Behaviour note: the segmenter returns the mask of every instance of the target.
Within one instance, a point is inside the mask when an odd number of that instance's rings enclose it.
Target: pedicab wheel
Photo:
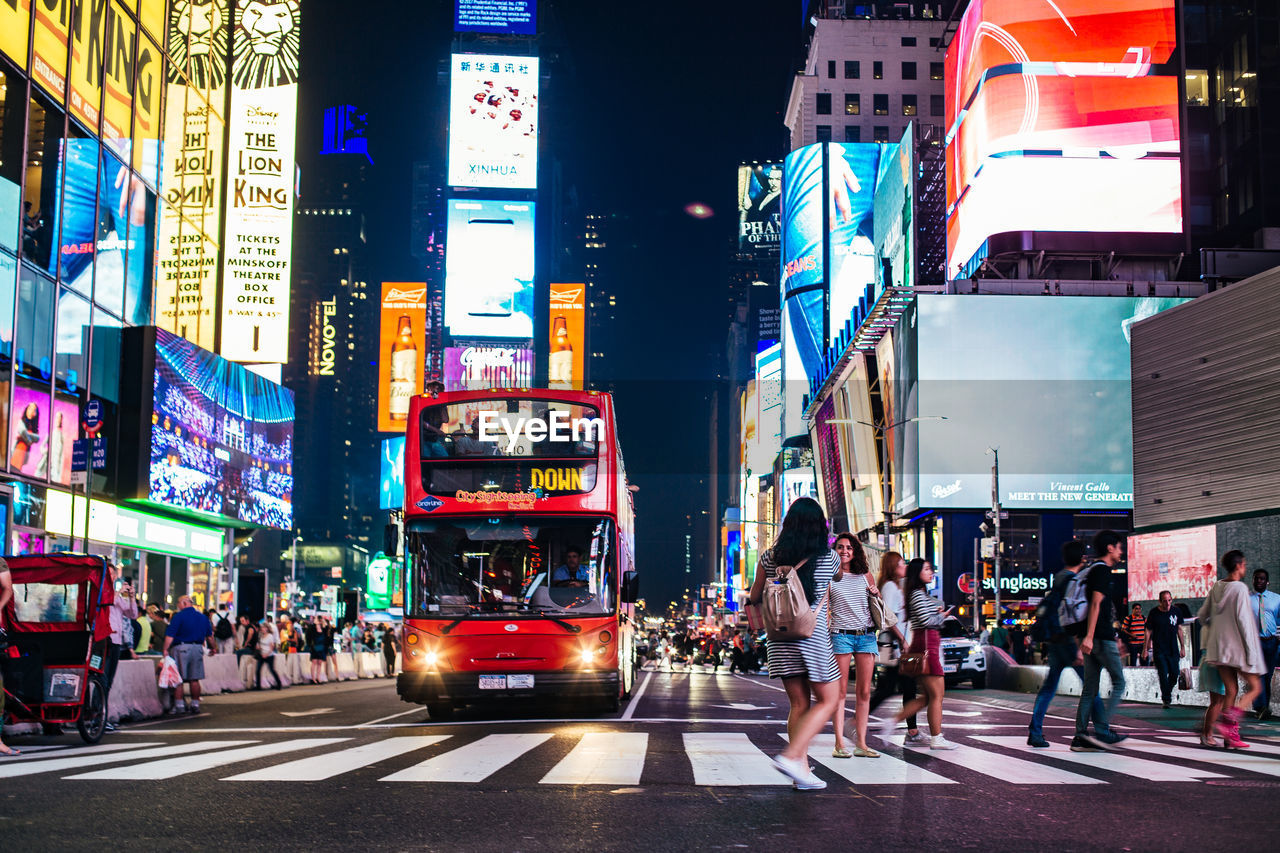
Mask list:
[[[444,721],[452,719],[454,715],[454,709],[452,703],[428,703],[427,708],[431,720],[436,721]]]
[[[77,728],[83,740],[90,745],[97,744],[103,736],[107,721],[107,700],[105,684],[100,675],[92,675],[87,686],[80,718],[77,722]]]

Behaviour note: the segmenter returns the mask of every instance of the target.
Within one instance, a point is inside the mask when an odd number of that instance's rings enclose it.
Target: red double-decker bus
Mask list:
[[[638,581],[634,565],[634,511],[617,436],[613,401],[608,394],[567,390],[495,389],[414,398],[410,407],[405,456],[405,632],[398,692],[404,701],[426,704],[433,719],[448,718],[459,706],[497,699],[528,699],[539,696],[574,697],[615,710],[631,689],[635,672],[633,617]]]

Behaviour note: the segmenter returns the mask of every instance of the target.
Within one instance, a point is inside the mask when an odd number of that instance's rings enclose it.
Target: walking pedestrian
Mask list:
[[[834,716],[835,746],[833,758],[877,758],[881,755],[867,745],[866,738],[871,686],[878,652],[876,627],[870,611],[869,596],[879,596],[879,590],[870,580],[870,571],[862,544],[851,533],[841,533],[836,537],[835,549],[841,563],[832,578],[829,594],[831,640],[839,671],[839,694]],[[855,668],[855,748],[851,754],[844,746],[846,704],[851,660]]]
[[[178,608],[166,630],[162,653],[169,656],[171,649],[180,675],[190,693],[190,711],[194,714],[200,711],[201,681],[204,677],[203,648],[207,644],[211,654],[218,653],[213,641],[212,628],[206,616],[196,608],[190,596],[184,595],[179,598]],[[184,708],[183,686],[176,689],[175,714]]]
[[[1221,735],[1227,748],[1245,748],[1249,746],[1239,737],[1239,721],[1262,691],[1260,676],[1266,669],[1259,637],[1257,620],[1250,607],[1250,595],[1242,581],[1246,571],[1246,557],[1240,550],[1232,550],[1223,555],[1221,563],[1225,576],[1217,581],[1201,606],[1197,618],[1208,630],[1202,632],[1206,660],[1217,669],[1224,689],[1222,713],[1211,720],[1206,719],[1206,733]],[[1243,694],[1239,693],[1239,678],[1244,678],[1246,688]]]
[[[307,634],[307,644],[310,654],[310,673],[312,683],[327,683],[326,660],[328,653],[327,640],[321,616],[316,616],[308,627]]]
[[[1143,652],[1143,658],[1152,657],[1157,671],[1162,699],[1163,708],[1167,709],[1171,707],[1173,688],[1177,682],[1180,670],[1180,662],[1186,651],[1181,629],[1184,619],[1181,613],[1172,606],[1172,593],[1168,590],[1159,592],[1158,605],[1150,611],[1145,620],[1146,636]]]
[[[1084,668],[1083,685],[1076,716],[1076,732],[1071,744],[1072,751],[1080,752],[1103,750],[1122,741],[1127,737],[1112,731],[1111,721],[1124,694],[1126,683],[1114,625],[1114,605],[1111,598],[1112,584],[1112,568],[1124,559],[1124,539],[1114,531],[1102,530],[1093,538],[1093,548],[1096,559],[1085,571],[1084,589],[1088,604],[1087,617],[1072,627],[1079,639]],[[1093,702],[1099,691],[1101,672],[1106,669],[1112,684],[1110,696],[1103,704],[1101,716],[1096,713]],[[1091,716],[1094,722],[1094,734],[1089,734],[1088,725]]]
[[[1138,666],[1147,661],[1148,632],[1147,617],[1143,616],[1140,604],[1134,603],[1129,614],[1121,622],[1120,631],[1125,647],[1129,666]]]
[[[927,587],[933,580],[934,574],[932,563],[921,558],[915,558],[908,564],[904,588],[907,601],[907,614],[911,624],[912,637],[908,652],[925,654],[925,670],[917,679],[925,696],[918,696],[905,705],[899,713],[882,724],[880,737],[888,743],[899,722],[925,708],[930,731],[929,748],[935,750],[954,750],[957,745],[947,740],[942,731],[942,704],[945,688],[941,656],[941,641],[939,629],[950,615],[952,608],[944,608],[943,604],[928,594]]]
[[[383,623],[381,633],[381,650],[384,658],[386,675],[391,676],[396,674],[395,660],[398,646],[392,625]]]
[[[234,626],[231,620],[227,605],[223,604],[217,614],[214,621],[214,635],[219,653],[230,654],[235,651],[236,643]]]
[[[1250,595],[1250,609],[1257,615],[1260,644],[1266,669],[1261,678],[1262,692],[1253,705],[1259,719],[1264,720],[1273,716],[1270,710],[1273,674],[1280,659],[1280,637],[1277,633],[1277,625],[1280,621],[1280,595],[1269,590],[1269,574],[1264,568],[1253,571],[1253,591]]]
[[[1043,737],[1043,722],[1057,689],[1062,671],[1069,666],[1084,682],[1083,661],[1075,638],[1065,631],[1060,631],[1047,642],[1048,669],[1036,698],[1030,723],[1027,744],[1032,747],[1047,748],[1051,744]],[[1073,576],[1083,568],[1086,548],[1082,541],[1070,540],[1062,545],[1061,552],[1064,568],[1055,577],[1049,593],[1045,598],[1052,603],[1061,601],[1067,585]],[[1095,695],[1092,705],[1095,722],[1100,719],[1103,712],[1100,696]]]
[[[0,640],[7,640],[7,627],[5,623],[5,616],[6,608],[13,595],[12,579],[10,569],[6,561],[0,557]],[[4,693],[3,672],[0,670],[0,755],[5,757],[18,755],[21,751],[5,744],[2,738],[3,733],[4,709]]]
[[[810,743],[831,717],[837,700],[838,674],[828,626],[826,592],[839,560],[829,546],[827,522],[820,505],[812,498],[800,498],[791,505],[784,518],[780,532],[772,547],[760,556],[749,597],[752,604],[762,601],[765,583],[777,577],[779,567],[793,567],[810,607],[816,609],[816,622],[811,636],[797,641],[771,640],[768,645],[770,678],[782,678],[790,707],[787,726],[789,743],[773,760],[775,768],[793,780],[797,790],[821,790],[827,785],[809,769],[807,754]]]
[[[269,666],[271,673],[275,680],[274,689],[278,690],[282,688],[282,682],[275,663],[276,651],[280,640],[271,622],[264,620],[259,624],[258,639],[258,649],[256,673],[256,689],[262,689],[262,672],[264,665]]]
[[[898,624],[878,636],[880,655],[878,676],[869,703],[869,713],[873,713],[889,696],[900,694],[904,707],[917,696],[916,679],[900,674],[898,663],[902,650],[906,648],[910,638],[910,628],[902,585],[907,573],[907,563],[900,553],[890,550],[881,557],[877,578],[877,583],[887,610],[895,614]],[[919,730],[915,713],[906,716],[907,732],[905,745],[929,745],[929,737]]]

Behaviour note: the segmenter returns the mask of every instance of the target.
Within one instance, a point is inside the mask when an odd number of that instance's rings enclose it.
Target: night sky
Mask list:
[[[540,128],[542,151],[562,160],[565,182],[575,188],[583,211],[622,212],[634,223],[639,263],[621,271],[616,286],[626,319],[617,347],[622,356],[616,365],[621,440],[632,481],[638,485],[638,561],[649,605],[678,596],[684,590],[684,515],[711,511],[704,481],[710,466],[709,400],[723,361],[727,325],[726,274],[736,224],[734,168],[738,162],[780,157],[787,149],[782,119],[791,78],[803,54],[800,3],[752,0],[732,4],[555,2],[540,3],[540,28],[551,31],[542,51],[557,43],[564,58],[544,97],[543,112],[567,118]],[[371,282],[411,278],[419,266],[408,254],[409,185],[413,161],[445,157],[447,89],[437,75],[452,46],[451,3],[438,1],[420,4],[368,4],[309,3],[305,8],[299,160],[319,148],[320,109],[345,101],[369,111],[372,199],[367,215]],[[682,211],[691,202],[709,204],[716,216],[696,221]]]

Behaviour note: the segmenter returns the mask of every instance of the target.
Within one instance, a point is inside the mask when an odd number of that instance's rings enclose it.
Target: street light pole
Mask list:
[[[993,456],[991,493],[991,509],[994,539],[993,560],[994,614],[997,625],[1001,624],[1001,590],[1000,586],[1001,566],[1001,511],[999,493],[998,448],[988,448]]]

